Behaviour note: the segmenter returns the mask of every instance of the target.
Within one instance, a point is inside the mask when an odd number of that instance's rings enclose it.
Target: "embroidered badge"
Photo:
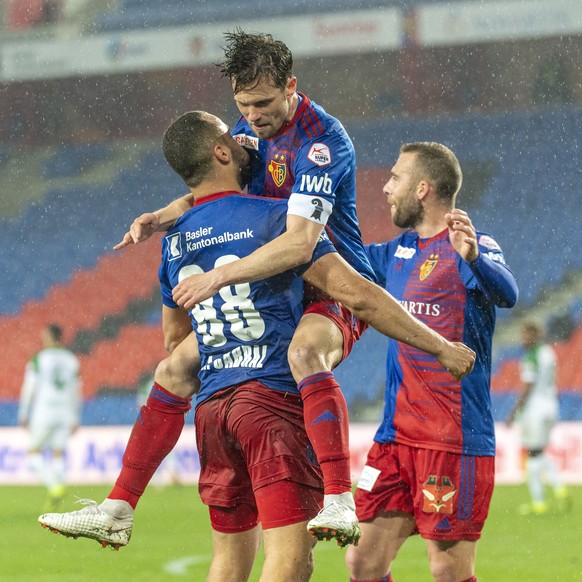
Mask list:
[[[439,255],[437,254],[431,254],[428,259],[424,262],[420,268],[420,280],[422,281],[428,277],[435,267],[438,261]]]
[[[277,187],[281,187],[284,182],[286,177],[286,173],[285,156],[282,154],[276,154],[273,160],[271,160],[268,166],[268,170],[274,182]]]
[[[440,486],[438,477],[435,475],[429,475],[423,486],[422,492],[424,497],[423,511],[427,513],[436,513],[453,514],[453,498],[456,492],[455,488],[448,476],[443,476],[440,480]]]

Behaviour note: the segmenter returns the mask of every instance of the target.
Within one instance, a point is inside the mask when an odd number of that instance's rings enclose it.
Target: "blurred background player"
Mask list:
[[[79,375],[79,361],[73,353],[61,345],[62,330],[57,324],[50,324],[41,331],[42,349],[30,359],[26,366],[20,401],[18,416],[19,424],[29,431],[29,442],[28,453],[31,467],[48,490],[48,508],[56,508],[64,496],[66,467],[65,452],[70,437],[79,425],[82,399]]]
[[[544,489],[546,483],[551,486],[559,509],[567,509],[569,504],[568,491],[562,483],[558,469],[552,459],[547,455],[546,450],[550,440],[551,431],[558,418],[559,407],[556,383],[557,361],[555,351],[543,338],[543,331],[540,325],[532,321],[524,324],[521,331],[524,353],[520,362],[520,377],[522,388],[518,399],[507,420],[509,426],[517,419],[519,424],[522,447],[526,451],[527,457],[525,465],[528,486],[532,502],[519,507],[519,512],[523,514],[543,514],[549,510],[549,504],[546,500]]]
[[[362,532],[359,547],[349,547],[346,557],[352,581],[389,582],[391,565],[408,536],[418,532],[427,543],[430,571],[437,582],[475,582],[476,546],[487,516],[494,485],[495,438],[490,393],[492,339],[496,317],[496,307],[512,307],[518,299],[516,280],[506,264],[501,248],[490,235],[476,231],[467,213],[454,207],[462,181],[462,171],[454,152],[439,143],[422,142],[403,145],[384,190],[394,224],[408,230],[390,242],[366,246],[373,269],[387,290],[421,321],[451,341],[463,341],[477,353],[474,370],[460,381],[436,366],[434,360],[421,352],[389,339],[383,420],[375,436],[356,489],[355,499]]]
[[[327,226],[339,254],[358,272],[373,282],[374,276],[364,250],[356,214],[356,163],[354,147],[342,124],[297,89],[297,79],[293,73],[293,56],[288,47],[268,34],[248,34],[240,30],[225,35],[227,42],[221,72],[230,80],[236,105],[242,114],[232,131],[234,138],[252,154],[252,173],[247,192],[257,195],[289,199],[285,233],[243,259],[182,280],[175,292],[176,303],[188,309],[214,295],[224,286],[262,279],[301,265],[310,259],[320,234]],[[302,395],[308,434],[323,473],[325,491],[324,510],[308,526],[317,539],[341,538],[356,542],[359,531],[351,489],[352,481],[350,465],[348,408],[332,370],[347,356],[365,328],[345,307],[317,291],[306,299],[305,311],[289,349],[290,367]],[[178,396],[189,399],[195,389],[191,373],[197,369],[195,339],[193,335],[156,369],[156,382]],[[138,218],[117,248],[145,239],[157,229],[170,225],[192,205],[191,194],[165,208]],[[148,483],[135,483],[135,488],[143,489]]]

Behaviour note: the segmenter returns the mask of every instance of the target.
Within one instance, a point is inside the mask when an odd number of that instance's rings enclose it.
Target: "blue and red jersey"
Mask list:
[[[248,187],[249,193],[261,196],[289,199],[288,213],[301,216],[327,226],[328,233],[340,255],[354,268],[366,278],[373,280],[374,275],[366,256],[356,214],[356,164],[354,147],[342,124],[306,96],[299,93],[299,104],[293,118],[280,129],[275,136],[267,140],[259,139],[253,132],[244,117],[240,117],[232,132],[233,137],[252,153],[252,179]]]
[[[394,340],[389,340],[386,367],[385,405],[383,419],[374,440],[381,443],[396,442],[415,447],[479,456],[495,455],[495,437],[490,395],[491,354],[497,307],[512,307],[517,299],[517,284],[505,262],[501,248],[489,234],[477,232],[480,255],[474,263],[465,262],[451,245],[447,229],[429,239],[420,239],[416,231],[407,231],[390,242],[367,246],[366,250],[379,282],[398,300],[407,311],[449,340],[464,343],[476,352],[476,361],[473,371],[462,380],[455,380],[431,355]]]
[[[307,265],[264,280],[225,287],[216,295],[198,304],[191,312],[193,328],[196,333],[201,360],[201,389],[196,399],[196,406],[223,388],[256,379],[272,389],[298,393],[287,359],[287,350],[303,311],[303,282],[299,277]],[[274,200],[231,192],[223,192],[201,199],[175,223],[162,240],[162,259],[159,272],[163,304],[171,308],[177,307],[172,298],[172,290],[184,277],[209,271],[214,268],[246,256],[284,232],[286,223],[287,201]],[[316,247],[312,261],[336,249],[323,233]]]

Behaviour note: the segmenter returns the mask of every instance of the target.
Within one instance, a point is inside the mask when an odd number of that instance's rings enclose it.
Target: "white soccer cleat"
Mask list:
[[[112,546],[115,551],[128,544],[131,537],[133,521],[133,511],[126,508],[124,517],[115,517],[104,511],[95,501],[88,499],[80,499],[76,502],[85,505],[84,509],[66,513],[48,513],[41,515],[38,519],[43,528],[49,529],[54,533],[58,533],[74,539],[81,537],[97,540],[103,547]],[[131,509],[128,503],[127,508]]]
[[[355,511],[349,507],[335,501],[332,501],[320,511],[317,516],[308,522],[307,527],[310,534],[320,541],[324,540],[329,541],[335,539],[339,547],[344,547],[349,544],[358,545],[361,532],[358,520]]]

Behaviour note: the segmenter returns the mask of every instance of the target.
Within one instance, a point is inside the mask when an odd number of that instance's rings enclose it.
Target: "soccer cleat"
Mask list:
[[[573,501],[568,489],[564,486],[561,486],[555,489],[554,495],[556,503],[557,509],[560,512],[566,512],[570,510],[572,506]]]
[[[97,540],[104,548],[110,546],[115,550],[127,545],[131,537],[133,521],[133,513],[126,510],[126,516],[118,518],[106,513],[95,501],[88,499],[80,499],[76,502],[85,505],[84,509],[66,513],[48,513],[41,515],[38,519],[42,526],[53,532],[75,539],[79,537],[83,537]]]
[[[541,502],[533,502],[528,504],[524,504],[520,506],[518,510],[521,515],[543,515],[549,511],[549,504],[543,501]]]
[[[329,541],[335,539],[339,547],[344,547],[349,544],[358,545],[361,532],[358,520],[354,510],[339,503],[332,501],[319,512],[318,515],[308,522],[307,527],[310,534],[320,541],[324,540]]]

